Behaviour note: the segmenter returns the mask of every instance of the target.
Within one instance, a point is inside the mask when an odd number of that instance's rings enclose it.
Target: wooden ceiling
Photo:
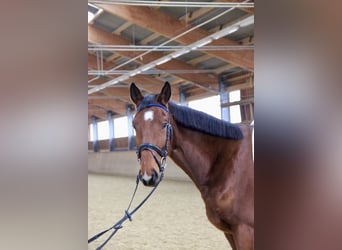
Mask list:
[[[219,79],[223,79],[224,86],[231,89],[253,89],[254,55],[254,22],[242,27],[232,33],[198,48],[192,47],[189,52],[136,74],[129,74],[132,72],[171,53],[186,47],[219,31],[233,26],[240,21],[254,15],[254,7],[238,7],[228,8],[226,4],[221,7],[192,6],[190,0],[188,6],[182,7],[168,6],[161,1],[155,1],[162,4],[158,6],[142,6],[128,5],[131,1],[118,1],[114,4],[109,1],[87,1],[92,5],[99,8],[99,12],[91,6],[87,9],[96,12],[94,19],[88,23],[88,87],[89,91],[88,102],[88,120],[90,124],[92,116],[96,116],[99,121],[107,119],[107,111],[112,111],[116,117],[126,115],[126,105],[130,104],[129,93],[129,84],[134,81],[145,93],[158,93],[166,80],[172,85],[172,100],[179,103],[181,91],[188,101],[219,94]],[[94,91],[95,87],[110,83],[108,87]],[[231,1],[212,1],[225,4],[239,2],[230,0]],[[123,75],[128,76],[123,80],[114,80]],[[171,39],[173,40],[165,45],[160,45]],[[198,28],[188,31],[199,24]],[[210,1],[195,1],[206,3]]]

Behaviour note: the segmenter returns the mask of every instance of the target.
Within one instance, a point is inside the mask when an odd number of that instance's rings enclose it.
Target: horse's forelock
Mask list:
[[[137,112],[142,111],[140,110],[145,109],[148,105],[156,103],[155,101],[156,97],[156,95],[148,95],[146,96],[145,96],[143,100],[142,100],[140,104],[137,108]]]

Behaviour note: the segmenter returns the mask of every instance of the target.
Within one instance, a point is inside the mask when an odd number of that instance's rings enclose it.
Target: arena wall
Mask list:
[[[135,151],[96,152],[88,151],[88,172],[91,173],[103,174],[125,176],[130,176],[135,177],[139,171],[139,167],[136,156]],[[165,172],[165,179],[174,180],[186,181],[190,181],[190,178],[173,162],[171,158],[167,158],[167,166]]]

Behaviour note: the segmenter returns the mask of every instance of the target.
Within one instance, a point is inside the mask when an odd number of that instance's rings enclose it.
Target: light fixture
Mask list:
[[[105,88],[105,87],[101,85],[96,88],[99,90],[99,91]]]
[[[211,37],[216,40],[220,38],[230,34],[237,31],[239,28],[239,26],[237,25],[233,25],[235,26],[231,26],[223,29],[213,34]]]
[[[172,59],[173,58],[176,58],[180,56],[189,52],[190,52],[190,49],[186,48],[187,49],[182,49],[171,54]]]
[[[205,38],[205,39],[199,41],[196,45],[196,42],[191,49],[192,50],[194,50],[207,44],[212,42],[212,38],[210,36],[209,38]]]
[[[123,75],[120,77],[118,77],[120,78],[116,80],[120,81],[124,81],[130,78],[129,77],[128,75]]]
[[[93,20],[94,16],[94,14],[88,11],[88,23],[89,23]]]
[[[92,23],[96,17],[98,17],[103,11],[104,10],[92,4],[88,3],[88,23]]]
[[[150,69],[154,66],[153,65],[148,64],[144,66],[140,69],[141,71],[142,72]]]
[[[156,65],[160,65],[171,60],[171,57],[164,57],[166,58],[162,58],[160,61],[156,62]]]
[[[254,15],[250,16],[240,22],[239,21],[239,26],[242,27],[244,27],[250,25],[254,23]]]

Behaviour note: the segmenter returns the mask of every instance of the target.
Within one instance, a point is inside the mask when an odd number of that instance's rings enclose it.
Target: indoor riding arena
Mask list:
[[[180,170],[170,160],[165,171],[165,178],[151,197],[132,218],[132,222],[127,220],[111,241],[106,245],[105,249],[202,249],[229,249],[229,245],[223,234],[207,221],[204,205],[196,188]],[[88,224],[89,238],[97,233],[110,227],[123,217],[133,194],[138,166],[135,157],[135,152],[129,152],[101,153],[105,159],[110,153],[114,163],[108,163],[108,167],[117,168],[122,172],[126,171],[131,172],[132,176],[125,176],[118,173],[97,174],[90,170],[88,178]],[[139,185],[139,189],[132,206],[132,210],[141,202],[152,188]],[[107,238],[103,235],[101,239],[88,245],[88,249],[94,249]]]
[[[88,244],[88,249],[235,249],[232,245],[238,245],[240,249],[254,249],[227,237],[221,227],[234,228],[223,219],[213,217],[215,213],[225,214],[219,205],[211,210],[211,193],[220,192],[224,189],[217,180],[224,181],[226,170],[219,172],[209,171],[205,173],[201,166],[214,159],[215,164],[220,165],[231,153],[218,154],[217,150],[227,146],[219,146],[229,140],[236,140],[230,144],[248,147],[248,164],[253,163],[251,148],[254,114],[254,1],[88,1],[88,123],[89,127],[88,142],[88,239],[103,231],[112,227],[122,218],[127,218],[117,229],[116,234],[102,247],[98,248],[115,230],[110,230]],[[233,130],[244,134],[239,139],[220,134],[216,130],[227,124]],[[156,190],[133,215],[129,215],[149,194],[152,190]],[[202,188],[202,175],[211,180],[209,189]],[[185,112],[181,122],[176,116],[177,105],[182,107],[179,112]],[[132,203],[129,207],[137,182],[138,186]],[[222,198],[221,203],[229,203],[230,199]],[[245,207],[240,209],[234,204],[234,210],[243,211]],[[245,222],[254,227],[254,215],[252,222]],[[176,154],[183,154],[183,158],[177,158]],[[188,125],[191,116],[195,121]],[[202,132],[201,126],[208,126]],[[247,158],[240,154],[238,158]]]

